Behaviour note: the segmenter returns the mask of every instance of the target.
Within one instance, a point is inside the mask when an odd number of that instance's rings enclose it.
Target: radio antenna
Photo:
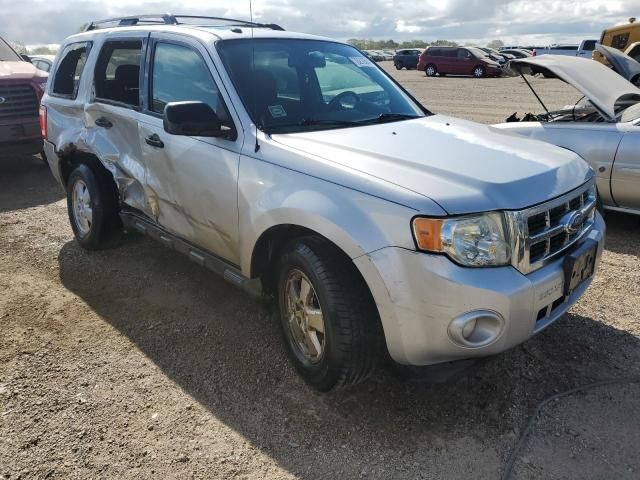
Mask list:
[[[252,60],[251,73],[255,81],[255,42],[254,29],[255,25],[253,19],[252,0],[249,0],[250,14],[251,28]],[[258,140],[257,109],[257,100],[253,94],[254,111],[254,115],[256,118],[254,119],[255,129],[255,140],[254,153],[256,153],[260,150],[260,146]]]

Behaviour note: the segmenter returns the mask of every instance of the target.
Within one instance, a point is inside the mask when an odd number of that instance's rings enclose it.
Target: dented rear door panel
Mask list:
[[[146,181],[146,171],[145,160],[139,141],[138,127],[141,113],[129,108],[101,103],[92,103],[85,106],[86,144],[91,146],[94,154],[100,158],[107,169],[111,171],[120,191],[121,200],[126,204],[143,212],[149,216],[153,215],[153,205],[149,200],[145,187]],[[107,121],[111,126],[99,126]]]

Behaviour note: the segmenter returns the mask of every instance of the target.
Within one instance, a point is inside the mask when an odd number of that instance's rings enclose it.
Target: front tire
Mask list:
[[[437,69],[435,65],[431,64],[430,64],[425,67],[425,73],[427,77],[434,77],[437,73]]]
[[[398,70],[402,70],[403,66],[401,64],[397,63],[395,63],[395,68]]]
[[[377,309],[366,284],[349,258],[328,242],[318,237],[303,237],[290,243],[278,263],[277,290],[281,324],[288,353],[295,367],[307,383],[323,392],[360,382],[367,378],[376,367],[381,349],[382,334]]]
[[[486,75],[486,71],[484,67],[480,66],[476,66],[473,71],[472,74],[475,78],[482,78]]]
[[[113,246],[121,234],[122,226],[118,213],[117,192],[111,178],[105,173],[96,171],[87,164],[81,163],[69,175],[67,186],[67,201],[68,213],[72,229],[79,245],[86,250],[99,250]]]

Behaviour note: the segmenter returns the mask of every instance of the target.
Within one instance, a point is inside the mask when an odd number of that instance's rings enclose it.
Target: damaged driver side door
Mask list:
[[[146,62],[144,114],[139,124],[139,139],[147,168],[146,183],[147,196],[156,222],[173,234],[234,264],[239,262],[238,242],[237,181],[241,142],[228,109],[218,86],[220,82],[209,54],[203,46],[196,42],[177,35],[163,34],[152,34]],[[228,134],[222,137],[201,137],[168,134],[163,128],[164,108],[169,102],[198,101],[207,103],[219,117]]]

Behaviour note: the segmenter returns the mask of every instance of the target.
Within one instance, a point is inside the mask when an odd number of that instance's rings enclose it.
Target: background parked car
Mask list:
[[[420,56],[418,69],[425,71],[427,76],[431,76],[447,74],[467,75],[471,75],[477,78],[488,76],[500,76],[503,72],[499,63],[490,59],[484,51],[474,47],[428,47]]]
[[[619,25],[606,29],[602,33],[599,43],[619,50],[624,51],[632,44],[636,42],[640,42],[640,23],[636,23],[636,17],[631,17],[628,24]],[[594,50],[592,58],[602,63],[606,63],[605,58],[598,52]]]
[[[37,55],[35,56],[30,56],[30,60],[33,65],[40,70],[48,73],[52,66],[54,60],[56,55]]]
[[[403,68],[412,69],[417,68],[418,63],[422,50],[420,49],[405,49],[397,51],[393,58],[394,66],[399,70]]]
[[[394,56],[395,56],[395,52],[391,50],[383,50],[382,52],[384,56],[384,60],[387,61],[392,61]]]
[[[385,61],[384,60],[384,56],[381,52],[374,50],[365,50],[366,55],[370,58],[377,62]]]
[[[506,56],[501,54],[495,50],[489,48],[483,47],[476,47],[478,48],[487,54],[488,57],[497,62],[501,65],[504,66],[507,62],[509,60]],[[516,57],[511,57],[514,58]]]
[[[602,45],[597,45],[596,48],[605,58],[614,71],[630,82],[637,86],[640,86],[640,63],[634,59],[618,50]]]
[[[597,42],[594,38],[589,40],[584,40],[578,45],[558,44],[543,48],[534,50],[535,55],[538,56],[547,54],[558,55],[583,57],[584,58],[591,58]]]
[[[640,62],[640,42],[636,42],[632,44],[625,50],[625,54],[637,61]]]
[[[33,65],[25,60],[11,48],[7,42],[0,38],[0,155],[26,155],[40,153],[43,147],[38,115],[39,104],[47,78],[47,74],[39,70]]]
[[[563,80],[585,96],[585,101],[570,105],[563,110],[534,114],[528,113],[521,122],[514,114],[505,123],[496,126],[508,131],[563,147],[578,154],[588,162],[597,173],[598,194],[602,206],[607,209],[640,214],[640,129],[640,89],[608,68],[596,62],[582,60],[575,58],[549,55],[540,57],[515,60],[510,67],[526,74],[540,72],[549,77],[561,76]]]
[[[373,50],[372,52],[381,58],[380,59],[379,61],[383,61],[392,60],[393,56],[392,54],[390,55],[385,52],[381,50]]]
[[[502,50],[498,51],[502,54],[508,54],[513,56],[516,58],[524,58],[531,57],[532,53],[526,50],[522,49],[506,49]]]

